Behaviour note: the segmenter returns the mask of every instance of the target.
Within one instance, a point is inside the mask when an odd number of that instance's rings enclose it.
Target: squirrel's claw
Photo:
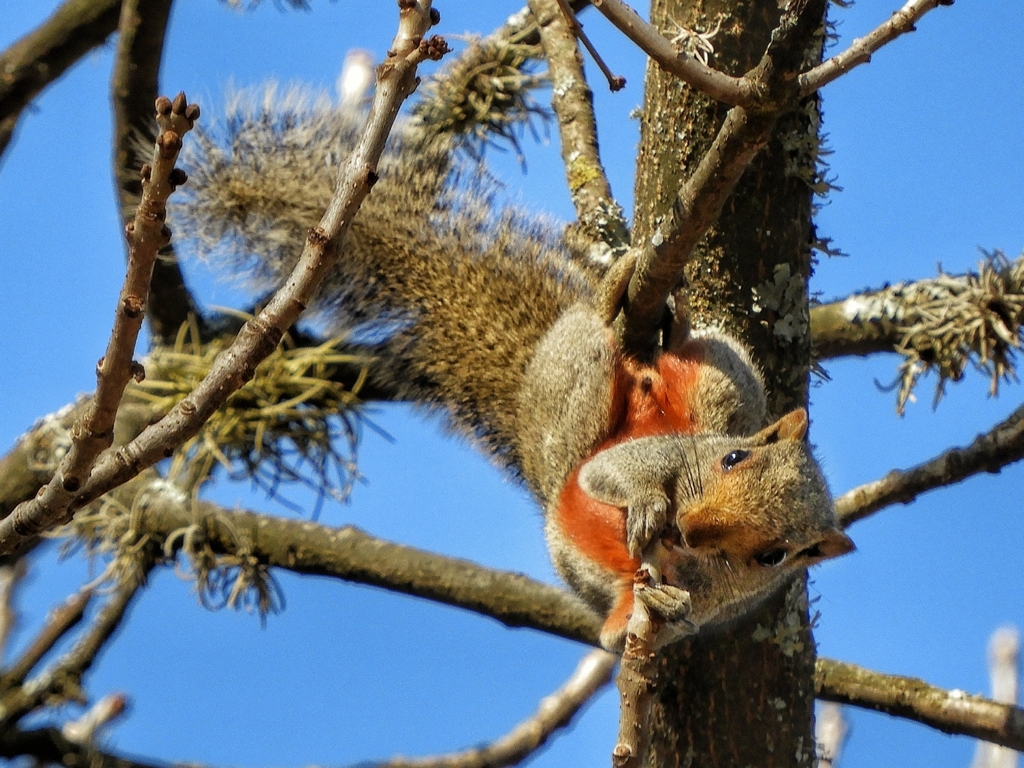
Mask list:
[[[639,600],[650,610],[662,618],[668,624],[686,624],[691,626],[695,632],[697,627],[687,620],[691,607],[690,593],[683,589],[664,583],[660,584],[651,583],[644,585],[634,585],[634,596]]]
[[[634,597],[645,605],[649,610],[665,621],[658,633],[656,643],[659,648],[696,633],[700,627],[687,618],[691,610],[691,600],[689,591],[667,584],[657,584],[652,583],[644,585],[634,584]]]
[[[665,525],[668,517],[669,503],[668,497],[662,494],[639,499],[631,499],[627,509],[626,527],[627,539],[627,545],[631,556],[638,557],[647,544],[658,534]]]

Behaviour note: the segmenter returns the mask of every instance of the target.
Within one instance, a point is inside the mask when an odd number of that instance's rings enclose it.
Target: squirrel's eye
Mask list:
[[[754,557],[755,561],[760,565],[766,567],[777,567],[786,561],[788,554],[787,550],[779,548],[764,552]]]
[[[721,461],[722,470],[727,472],[743,461],[751,455],[749,451],[743,450],[736,450],[727,454]]]

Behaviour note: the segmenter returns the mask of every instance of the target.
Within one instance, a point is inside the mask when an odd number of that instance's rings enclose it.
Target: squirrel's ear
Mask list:
[[[752,439],[757,445],[766,445],[778,442],[782,440],[803,440],[806,434],[808,425],[808,415],[806,409],[801,407],[791,411],[772,424],[758,432]]]
[[[828,530],[823,539],[799,553],[808,566],[826,560],[848,554],[856,549],[854,543],[845,533],[838,529]]]
[[[832,558],[847,554],[855,550],[856,546],[850,537],[840,530],[834,530],[829,532],[819,546],[824,558]]]

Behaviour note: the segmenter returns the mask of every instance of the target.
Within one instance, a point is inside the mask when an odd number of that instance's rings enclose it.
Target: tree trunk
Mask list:
[[[695,250],[686,269],[691,317],[696,325],[715,323],[749,342],[765,375],[771,418],[806,403],[810,355],[806,281],[810,272],[812,187],[817,181],[818,103],[810,98],[801,110],[780,119],[772,141],[747,170],[717,224]],[[799,579],[752,616],[725,630],[677,647],[662,657],[652,728],[652,766],[812,766],[814,759],[813,720],[813,676],[815,651],[809,625],[805,579]],[[693,171],[721,124],[729,108],[700,95],[654,65],[648,65],[643,116],[636,192],[635,237],[649,237],[656,227],[658,215],[669,207],[683,178]],[[747,0],[653,0],[652,22],[671,36],[676,25],[705,32],[720,27],[711,40],[715,48],[711,65],[739,76],[760,60],[779,15],[777,4]],[[807,58],[820,61],[820,38]]]

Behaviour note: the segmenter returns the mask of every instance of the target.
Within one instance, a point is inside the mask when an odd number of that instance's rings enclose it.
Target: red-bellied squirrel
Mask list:
[[[766,427],[763,382],[743,344],[710,328],[676,336],[650,365],[624,355],[609,325],[631,265],[600,269],[546,226],[514,210],[494,211],[484,177],[463,178],[453,192],[451,143],[410,130],[396,137],[380,169],[380,180],[353,223],[335,272],[321,291],[317,312],[333,333],[342,330],[373,355],[368,377],[401,398],[445,411],[452,424],[533,492],[544,510],[546,535],[557,570],[581,597],[606,617],[600,641],[609,649],[622,649],[640,551],[652,542],[661,547],[662,581],[639,593],[667,620],[668,638],[731,620],[745,613],[799,569],[854,548],[838,524],[825,480],[805,441],[807,413],[799,408]],[[201,138],[202,153],[191,169],[190,199],[176,211],[178,224],[201,251],[230,251],[271,287],[288,275],[308,230],[326,205],[346,125],[335,115],[297,135],[293,127],[302,121],[261,122],[256,107],[249,119],[236,119],[228,130],[267,134],[228,144],[252,150],[227,152],[215,138]],[[252,148],[278,142],[261,155]]]

